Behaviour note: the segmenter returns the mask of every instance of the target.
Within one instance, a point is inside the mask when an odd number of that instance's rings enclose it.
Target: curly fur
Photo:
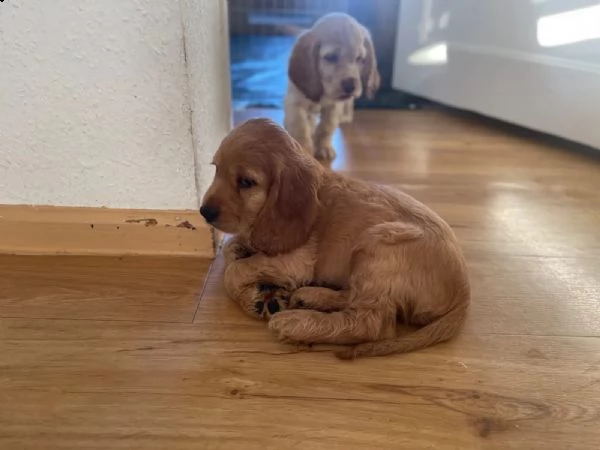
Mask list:
[[[223,231],[234,235],[225,248],[226,271],[224,281],[228,293],[251,316],[270,319],[269,326],[281,340],[306,343],[340,344],[348,347],[337,354],[344,358],[412,351],[450,339],[459,331],[465,319],[470,301],[470,288],[465,260],[452,230],[438,215],[413,198],[393,188],[365,183],[326,170],[303,151],[296,141],[278,125],[266,119],[253,119],[239,126],[225,139],[214,157],[218,172],[202,203],[218,211],[218,217],[211,223]],[[398,323],[418,326],[418,330],[406,336],[396,336]],[[240,177],[252,179],[251,187],[239,185]]]

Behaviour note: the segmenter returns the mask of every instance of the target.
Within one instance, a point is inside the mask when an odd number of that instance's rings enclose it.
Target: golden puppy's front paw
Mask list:
[[[260,283],[251,288],[249,291],[245,291],[241,296],[237,298],[237,302],[241,308],[243,312],[252,317],[259,320],[268,320],[281,311],[288,309],[290,291],[280,287],[268,284]]]
[[[278,314],[269,321],[269,329],[275,332],[279,340],[286,342],[304,342],[308,336],[307,335],[307,331],[306,324],[309,318],[309,311],[295,310],[293,311],[286,311]]]
[[[336,158],[336,152],[334,148],[330,145],[322,145],[324,146],[320,146],[315,149],[315,158],[322,161],[330,161]]]
[[[257,286],[258,294],[257,299],[253,306],[254,313],[261,319],[269,319],[281,311],[288,309],[288,305],[290,296],[290,292],[278,286],[263,283]]]
[[[310,295],[310,290],[308,290],[304,287],[301,287],[294,292],[290,298],[289,303],[289,309],[314,309],[311,303],[309,293]]]

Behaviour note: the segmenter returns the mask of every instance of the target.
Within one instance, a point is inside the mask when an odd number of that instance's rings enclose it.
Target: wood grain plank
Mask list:
[[[565,448],[575,432],[580,448],[594,448],[600,424],[600,358],[600,339],[590,338],[476,335],[465,334],[454,343],[399,357],[362,360],[350,364],[338,361],[328,352],[300,352],[276,343],[260,323],[241,320],[237,323],[192,325],[175,324],[99,322],[4,319],[0,321],[1,393],[2,404],[19,406],[0,409],[0,445],[29,441],[31,449],[43,439],[49,449],[69,445],[79,448],[191,448],[194,442],[203,446],[288,448],[292,446],[359,448],[373,444],[378,448],[397,448],[400,443],[416,448]]]
[[[0,260],[0,317],[60,318],[106,320],[133,320],[179,322],[192,322],[211,260],[203,258],[133,257],[51,256],[21,256],[1,255]]]

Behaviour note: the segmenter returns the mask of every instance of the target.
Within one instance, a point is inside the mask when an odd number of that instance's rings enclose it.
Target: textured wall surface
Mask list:
[[[215,115],[215,105],[228,104],[230,98],[223,99],[212,84],[228,86],[228,78],[212,65],[217,57],[223,68],[227,63],[221,51],[228,41],[217,42],[222,33],[222,1],[211,0],[193,1],[197,27],[194,60],[195,73],[188,77],[184,55],[182,9],[179,1],[133,0],[56,0],[49,2],[6,0],[0,7],[0,203],[169,209],[196,208],[199,195],[195,184],[206,185],[211,175],[204,164],[229,124],[229,118],[223,123],[224,109]],[[193,100],[209,94],[206,103],[195,101],[199,109],[194,116],[194,128],[198,145],[194,154],[189,100],[190,80],[198,84]],[[195,180],[195,160],[201,163]]]
[[[189,76],[190,100],[192,111],[192,125],[195,153],[197,187],[201,197],[212,180],[214,169],[210,164],[214,153],[222,139],[231,128],[231,107],[227,5],[227,0],[181,0],[185,31],[187,62]]]

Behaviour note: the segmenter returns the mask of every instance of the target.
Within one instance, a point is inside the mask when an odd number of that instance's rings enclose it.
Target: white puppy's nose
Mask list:
[[[343,91],[347,94],[351,94],[355,91],[356,87],[356,80],[353,78],[347,78],[343,80],[342,79],[341,86]]]

